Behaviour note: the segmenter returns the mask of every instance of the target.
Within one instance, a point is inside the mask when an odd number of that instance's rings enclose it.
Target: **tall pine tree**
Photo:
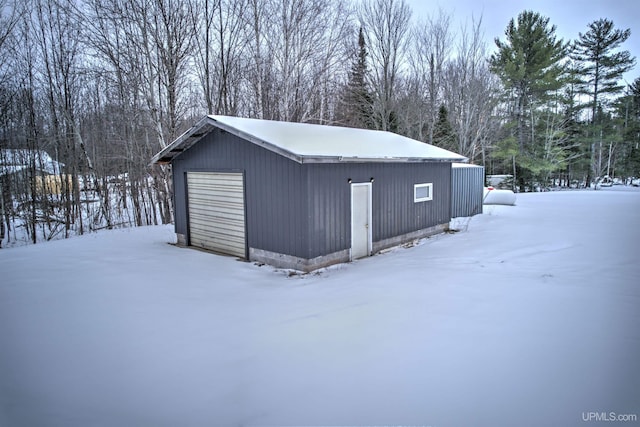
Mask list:
[[[560,78],[563,72],[561,61],[566,55],[566,47],[562,40],[556,40],[555,27],[548,24],[550,19],[532,11],[523,11],[518,15],[517,22],[512,19],[505,30],[506,40],[494,39],[499,52],[492,55],[490,59],[491,70],[498,75],[508,92],[513,93],[515,119],[517,123],[517,138],[521,151],[531,139],[527,131],[527,121],[531,114],[532,103],[544,99],[548,93],[554,91],[560,87],[562,83]]]
[[[564,83],[562,78],[564,71],[563,60],[566,56],[567,45],[561,40],[557,40],[555,33],[556,27],[549,24],[550,19],[532,11],[523,11],[518,15],[517,20],[512,19],[505,30],[506,40],[494,39],[498,50],[490,57],[490,69],[499,76],[508,96],[510,119],[515,133],[511,132],[512,138],[508,137],[509,144],[515,139],[518,151],[517,156],[512,156],[513,172],[517,175],[520,187],[524,189],[527,182],[534,178],[543,160],[540,156],[541,149],[537,145],[545,142],[536,136],[536,108],[546,103]]]
[[[612,21],[607,19],[600,19],[588,25],[589,29],[586,33],[579,33],[579,39],[574,43],[571,57],[581,65],[581,92],[590,97],[591,122],[592,128],[591,135],[592,141],[589,145],[589,150],[591,162],[587,177],[587,186],[591,180],[591,174],[600,174],[602,168],[597,166],[601,163],[603,146],[602,123],[598,123],[598,118],[603,116],[596,113],[605,106],[604,97],[620,93],[624,87],[620,82],[623,74],[633,68],[636,59],[631,57],[629,51],[618,51],[619,46],[628,39],[631,33],[629,29],[623,30],[615,29]]]
[[[600,19],[589,24],[589,31],[584,34],[579,32],[579,39],[574,43],[571,58],[581,64],[582,84],[582,92],[590,96],[591,120],[595,119],[601,96],[620,93],[625,87],[620,83],[623,74],[633,68],[636,59],[631,57],[629,51],[616,51],[631,35],[630,29],[623,30],[615,29],[613,22],[607,19]]]
[[[625,176],[640,177],[640,77],[629,85],[627,96],[624,97],[620,106],[621,114],[624,118],[624,143],[622,149],[622,172]]]
[[[362,27],[359,30],[357,56],[352,65],[349,75],[349,79],[342,98],[342,114],[341,123],[347,126],[369,129],[373,129],[373,96],[369,87],[367,60],[368,54],[364,35]]]

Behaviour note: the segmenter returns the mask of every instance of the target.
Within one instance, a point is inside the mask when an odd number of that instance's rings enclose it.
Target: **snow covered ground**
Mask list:
[[[640,416],[640,189],[615,187],[596,191],[519,194],[516,206],[487,206],[483,215],[456,221],[462,231],[426,239],[414,247],[400,248],[363,260],[300,276],[195,250],[174,247],[172,227],[154,227],[100,232],[76,238],[0,251],[0,426],[400,425],[461,426],[563,426],[599,424],[590,413]]]

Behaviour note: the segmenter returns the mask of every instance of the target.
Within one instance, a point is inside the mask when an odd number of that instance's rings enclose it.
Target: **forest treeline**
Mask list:
[[[623,43],[632,35],[605,18],[586,24],[578,40],[560,40],[550,19],[533,11],[524,11],[505,24],[505,32],[487,45],[481,20],[469,20],[463,28],[454,27],[451,15],[439,9],[423,19],[415,16],[404,0],[0,0],[0,243],[27,237],[32,242],[82,233],[100,228],[168,223],[173,219],[169,168],[148,165],[151,158],[206,113],[387,130],[461,153],[493,174],[511,174],[519,191],[552,185],[587,185],[601,175],[632,176],[640,175],[640,78],[628,83],[621,78],[636,65]]]

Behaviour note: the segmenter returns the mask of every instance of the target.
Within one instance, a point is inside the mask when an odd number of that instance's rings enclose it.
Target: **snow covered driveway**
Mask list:
[[[201,426],[224,425],[355,425],[506,426],[584,425],[593,412],[640,417],[640,191],[615,187],[609,190],[520,194],[515,207],[485,207],[485,214],[458,222],[463,230],[314,274],[290,277],[283,271],[167,244],[174,239],[171,226],[105,232],[67,240],[0,251],[0,426]]]

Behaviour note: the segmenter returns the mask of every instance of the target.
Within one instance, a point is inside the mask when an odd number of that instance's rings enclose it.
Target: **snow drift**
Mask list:
[[[0,426],[139,426],[286,425],[584,426],[583,414],[600,411],[640,415],[640,299],[638,249],[640,238],[640,191],[614,188],[604,190],[521,194],[516,207],[486,206],[483,215],[454,221],[461,232],[442,235],[349,264],[340,265],[306,276],[171,245],[172,227],[151,227],[98,233],[72,239],[0,251]]]

